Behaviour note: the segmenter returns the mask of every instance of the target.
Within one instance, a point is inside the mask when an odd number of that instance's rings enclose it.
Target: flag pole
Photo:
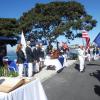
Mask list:
[[[83,37],[82,40],[83,46],[85,46],[84,43]]]

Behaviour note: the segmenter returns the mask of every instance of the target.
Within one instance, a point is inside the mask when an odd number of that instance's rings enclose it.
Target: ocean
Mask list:
[[[7,45],[7,56],[5,57],[9,58],[7,59],[12,61],[17,59],[16,53],[16,49],[17,45],[13,46]]]
[[[12,61],[17,59],[16,53],[13,51],[9,51],[8,53],[7,51],[7,56],[8,60]]]

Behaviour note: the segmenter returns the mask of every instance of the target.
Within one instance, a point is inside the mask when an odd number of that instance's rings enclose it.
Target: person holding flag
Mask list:
[[[25,58],[24,52],[22,51],[22,47],[23,47],[21,43],[20,42],[17,46],[16,52],[17,58],[18,70],[19,77],[23,77],[24,66]]]
[[[83,46],[79,46],[78,52],[78,56],[80,64],[80,69],[79,67],[80,71],[80,72],[84,72],[85,66],[85,56],[86,58],[85,53],[86,51],[89,51],[90,47],[90,38],[87,32],[88,31],[83,30],[82,33],[82,38],[85,38],[86,42],[86,44],[85,49]],[[87,52],[87,53],[88,53],[89,52]]]
[[[86,42],[85,52],[88,54],[86,55],[89,62],[91,61],[91,57],[90,46],[90,38],[87,31],[85,30],[83,30],[82,33],[82,38],[85,38]]]
[[[83,46],[81,44],[78,49],[78,57],[80,64],[79,63],[80,67],[79,70],[81,71],[79,72],[84,72],[85,66],[85,51]]]

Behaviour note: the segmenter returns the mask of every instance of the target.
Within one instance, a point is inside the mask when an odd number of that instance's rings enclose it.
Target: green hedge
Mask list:
[[[18,72],[10,71],[7,70],[7,68],[6,70],[4,66],[0,66],[0,78],[1,76],[12,77],[17,77],[18,76]]]

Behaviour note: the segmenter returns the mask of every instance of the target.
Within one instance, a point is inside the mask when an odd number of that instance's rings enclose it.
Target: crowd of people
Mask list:
[[[95,60],[99,59],[100,53],[99,48],[96,47],[95,46],[91,52],[91,49],[89,49],[85,50],[84,46],[79,46],[78,51],[79,67],[80,66],[79,68],[80,72],[84,72],[85,70],[85,60],[89,61],[90,63],[91,60]]]
[[[68,47],[64,42],[59,48],[55,49],[51,43],[49,43],[45,51],[45,48],[44,50],[42,43],[36,44],[34,48],[33,49],[30,45],[30,41],[27,41],[27,45],[25,49],[25,53],[23,52],[22,47],[23,47],[22,44],[19,43],[17,46],[16,52],[17,56],[17,61],[19,72],[19,76],[22,77],[23,77],[24,67],[24,63],[27,62],[28,66],[27,75],[28,77],[32,77],[34,74],[39,72],[44,66],[44,59],[46,55],[50,56],[52,58],[57,58],[62,54],[66,53],[67,49],[68,51]]]
[[[27,45],[25,51],[26,52],[25,55],[23,51],[22,50],[22,44],[19,43],[16,50],[17,57],[17,61],[19,68],[18,66],[19,70],[19,76],[22,77],[23,75],[24,67],[24,63],[27,62],[28,66],[27,75],[28,77],[32,77],[34,74],[39,72],[44,66],[44,60],[46,55],[50,56],[52,58],[57,58],[62,55],[65,56],[67,56],[67,52],[69,52],[69,48],[66,43],[62,43],[62,45],[55,49],[51,43],[49,43],[46,49],[46,52],[45,49],[44,50],[43,46],[40,42],[40,44],[36,44],[36,45],[33,49],[30,45],[30,41],[27,41]],[[80,64],[79,70],[80,68],[80,72],[83,72],[85,68],[85,60],[88,60],[90,62],[91,60],[95,60],[99,58],[100,53],[98,48],[96,47],[93,48],[93,50],[89,49],[86,50],[84,46],[79,46],[78,51],[78,58],[80,63],[79,66]],[[68,57],[63,57],[66,58]]]
[[[27,76],[30,77],[32,77],[34,74],[35,73],[39,72],[42,68],[43,67],[43,63],[42,65],[41,63],[44,58],[44,52],[41,44],[37,44],[33,50],[32,49],[30,45],[30,41],[27,41],[27,45],[25,49],[25,54],[22,49],[22,44],[19,43],[17,46],[16,52],[17,56],[17,61],[19,72],[19,76],[22,77],[23,75],[24,67],[24,63],[27,62],[28,66]]]
[[[40,72],[43,67],[45,66],[44,63],[45,57],[48,56],[52,59],[59,58],[61,56],[65,57],[64,62],[68,59],[68,54],[70,51],[70,50],[67,44],[63,42],[61,43],[63,44],[59,44],[59,46],[57,46],[58,48],[53,47],[52,43],[49,43],[46,48],[45,50],[44,46],[41,44],[43,43],[39,43],[34,46],[36,47],[31,47],[30,45],[30,41],[27,41],[27,46],[26,44],[25,53],[22,48],[23,48],[23,45],[21,43],[17,44],[16,53],[17,57],[18,73],[20,77],[23,77],[23,75],[26,75],[26,76],[31,77],[36,73]],[[92,48],[86,50],[84,46],[79,46],[78,50],[77,48],[78,54],[77,52],[79,61],[80,68],[79,66],[80,72],[83,72],[85,68],[85,62],[86,60],[90,62],[92,60],[96,60],[100,58],[100,52],[99,48],[96,47]],[[27,66],[27,72],[27,76],[26,74],[22,72],[25,72],[25,68],[26,68],[25,66]],[[3,64],[3,59],[2,61],[2,66]],[[1,55],[3,54],[1,53],[0,53]],[[3,58],[4,57],[0,56],[1,57]],[[1,62],[1,58],[0,59]],[[26,65],[25,64],[26,62]]]

